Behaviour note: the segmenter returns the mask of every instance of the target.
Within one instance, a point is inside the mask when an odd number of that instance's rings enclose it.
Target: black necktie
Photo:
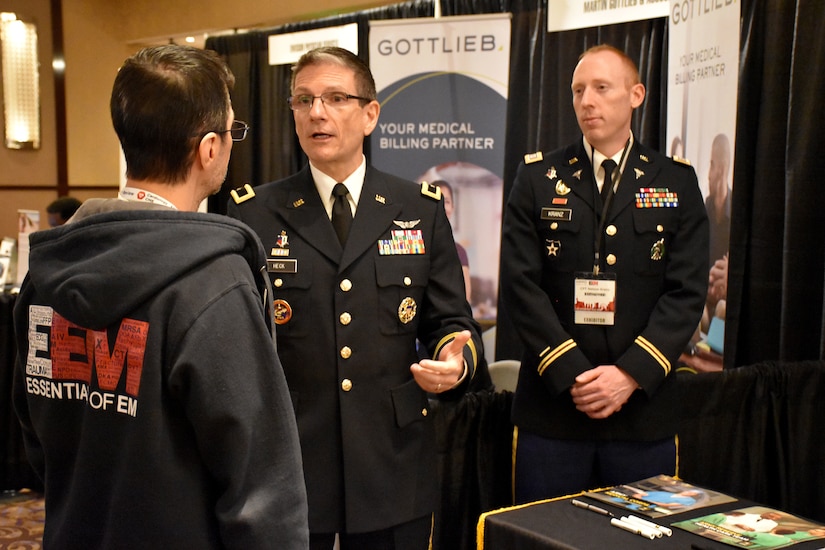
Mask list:
[[[607,159],[602,162],[602,167],[605,173],[603,185],[601,191],[601,196],[603,205],[606,201],[610,190],[613,185],[612,178],[612,174],[617,165],[616,162],[611,159]]]
[[[334,200],[332,211],[332,223],[342,247],[346,242],[352,221],[352,212],[347,198],[348,190],[346,186],[341,183],[337,183],[334,187],[332,193]]]

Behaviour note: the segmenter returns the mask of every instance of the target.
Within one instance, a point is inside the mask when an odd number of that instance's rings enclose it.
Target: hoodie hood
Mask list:
[[[265,265],[265,255],[259,240],[245,224],[225,216],[192,212],[182,212],[155,205],[111,199],[94,199],[86,202],[67,225],[31,234],[28,282],[43,299],[65,318],[78,325],[94,329],[101,329],[119,320],[182,276],[220,255],[235,254],[242,256],[255,274]]]

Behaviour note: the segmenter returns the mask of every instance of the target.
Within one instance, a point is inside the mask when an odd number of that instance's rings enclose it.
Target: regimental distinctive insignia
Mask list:
[[[303,198],[301,198],[293,202],[293,207],[296,208],[297,208],[305,204],[305,202]]]
[[[569,194],[571,190],[562,180],[558,180],[556,183],[555,188],[556,193],[563,196]]]
[[[658,261],[663,259],[665,252],[665,248],[664,239],[662,238],[654,243],[650,250],[650,256],[651,260]]]
[[[421,194],[437,201],[442,199],[442,192],[440,187],[426,182],[421,182]]]
[[[644,171],[638,168],[634,168],[635,175],[637,180],[643,176],[644,176]]]
[[[283,231],[276,238],[275,247],[272,248],[270,254],[272,256],[289,256],[288,240],[288,236],[285,230],[281,230]]]
[[[576,157],[572,157],[572,158],[568,160],[568,165],[572,165],[578,163],[578,158]]]
[[[378,194],[376,194],[375,197],[376,202],[378,202],[382,204],[386,204],[386,198]]]
[[[560,250],[561,246],[561,242],[558,240],[553,240],[547,239],[546,242],[547,255],[549,256],[558,257]]]
[[[414,299],[410,297],[405,297],[401,302],[398,308],[398,316],[400,321],[404,324],[406,324],[413,320],[417,312],[417,305]]]
[[[636,208],[674,208],[679,206],[679,201],[678,194],[669,190],[668,188],[640,188],[635,195],[636,199]]]
[[[641,160],[647,163],[651,163],[650,162],[649,158],[645,155],[641,154],[639,157]]]
[[[556,167],[552,166],[551,167],[548,171],[547,170],[546,177],[551,180],[556,179],[557,175]]]
[[[529,164],[541,161],[543,160],[543,155],[541,151],[533,153],[525,154],[524,157],[524,163]]]
[[[279,325],[285,324],[291,320],[293,312],[291,307],[287,301],[281,299],[277,299],[273,301],[274,315],[274,322]]]
[[[230,194],[236,204],[240,204],[246,201],[255,197],[255,193],[251,185],[247,183],[243,187],[236,189],[231,190]]]
[[[407,230],[392,230],[390,239],[378,239],[377,244],[380,255],[400,255],[421,254],[425,254],[425,245],[423,235],[421,230],[405,229]]]
[[[417,220],[403,221],[397,220],[393,220],[393,223],[402,229],[411,229],[418,225],[422,220],[418,219]]]
[[[577,170],[572,174],[574,178],[580,181],[581,180],[581,176],[582,170],[580,169],[578,170]]]

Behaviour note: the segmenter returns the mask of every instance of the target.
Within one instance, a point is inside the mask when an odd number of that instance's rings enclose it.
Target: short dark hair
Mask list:
[[[68,220],[77,210],[81,205],[81,201],[73,197],[64,196],[66,197],[61,197],[51,202],[46,208],[46,212],[50,214],[59,214],[63,220]]]
[[[353,70],[357,89],[355,94],[373,100],[377,97],[375,82],[369,66],[358,56],[346,49],[338,47],[321,47],[306,52],[292,68],[292,75],[290,89],[294,90],[296,76],[300,71],[309,66],[327,63],[336,64]]]
[[[124,62],[115,79],[110,104],[112,121],[125,155],[128,177],[139,181],[150,180],[171,183],[182,181],[188,176],[195,155],[196,145],[207,131],[225,130],[231,104],[229,93],[234,85],[234,76],[226,64],[216,52],[188,46],[171,44],[142,49]]]

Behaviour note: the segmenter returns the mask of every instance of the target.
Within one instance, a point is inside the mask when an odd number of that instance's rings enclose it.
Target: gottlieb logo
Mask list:
[[[448,53],[455,53],[492,52],[499,48],[496,41],[496,36],[491,34],[484,34],[480,35],[461,35],[453,37],[442,37],[401,38],[396,40],[386,39],[380,40],[377,45],[377,52],[383,56],[398,55],[402,56],[413,55],[432,55]]]

